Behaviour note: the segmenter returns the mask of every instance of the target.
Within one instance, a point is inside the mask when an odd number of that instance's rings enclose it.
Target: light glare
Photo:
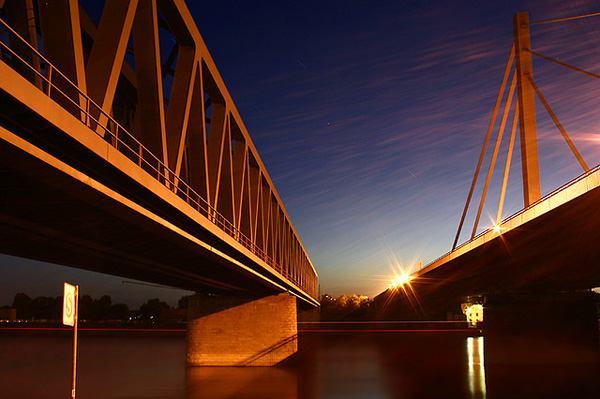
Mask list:
[[[463,304],[463,312],[466,316],[467,320],[471,325],[476,326],[478,322],[483,322],[483,305],[479,304]]]
[[[402,286],[406,284],[410,284],[410,282],[413,278],[413,277],[406,273],[404,273],[400,275],[396,277],[396,278],[392,283],[389,288],[392,289]]]

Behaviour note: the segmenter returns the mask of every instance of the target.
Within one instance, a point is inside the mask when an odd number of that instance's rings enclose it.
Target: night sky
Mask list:
[[[529,11],[531,22],[598,12],[596,1],[346,1],[219,1],[188,4],[200,31],[300,237],[320,277],[321,293],[375,295],[386,288],[396,271],[410,269],[418,260],[426,264],[450,250],[513,42],[512,18],[516,11]],[[18,290],[34,295],[62,295],[62,280],[82,285],[82,293],[113,295],[113,301],[137,306],[144,300],[157,295],[173,304],[184,291],[163,289],[150,291],[140,286],[120,284],[122,279],[3,256],[0,260],[0,305],[9,304]],[[534,79],[590,167],[600,164],[600,124],[598,80],[534,57]],[[532,27],[532,48],[537,52],[595,73],[600,73],[600,16]],[[543,196],[584,172],[538,100],[536,106]],[[510,128],[508,124],[479,229],[489,228],[496,215]],[[523,208],[519,142],[516,142],[503,217]],[[469,212],[460,242],[469,238],[476,209]],[[479,184],[474,197],[476,207],[483,184]]]

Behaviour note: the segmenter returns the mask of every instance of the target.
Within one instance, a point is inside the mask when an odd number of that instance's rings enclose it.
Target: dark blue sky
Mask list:
[[[532,22],[600,11],[595,1],[301,1],[221,1],[188,3],[209,50],[305,246],[319,274],[322,292],[376,294],[386,288],[395,271],[412,267],[415,261],[430,262],[450,249],[512,44],[512,19],[515,11],[529,11]],[[535,79],[590,167],[600,162],[600,147],[597,81],[536,58],[534,65]],[[59,279],[82,280],[92,293],[107,291],[116,300],[134,302],[152,295],[120,284],[121,279],[95,276],[72,269],[0,257],[0,272],[11,288],[3,284],[0,303],[9,302],[17,289],[35,294],[59,295],[63,286],[53,287]],[[599,74],[600,70],[600,17],[532,27],[532,49]],[[543,195],[582,173],[560,135],[537,102]],[[522,208],[519,150],[517,142],[504,213],[505,217]],[[505,156],[500,154],[481,225],[487,229],[495,217]],[[47,283],[38,282],[29,290],[25,274],[44,273]],[[172,301],[183,293],[163,290],[155,294]],[[465,232],[472,230],[472,212],[467,219]]]
[[[529,11],[532,22],[599,11],[593,1],[368,1],[246,2],[212,2],[204,13],[192,8],[198,27],[321,277],[322,292],[359,292],[372,296],[386,287],[397,261],[407,268],[415,261],[428,262],[450,250],[514,37],[512,19],[515,11]],[[596,138],[597,81],[541,60],[535,60],[536,80],[590,165],[598,165],[600,152]],[[600,17],[532,27],[532,47],[542,53],[599,72],[598,33]],[[582,172],[560,135],[538,103],[543,193],[548,193]],[[519,150],[516,146],[505,216],[522,208]],[[489,213],[495,218],[505,155],[501,156],[481,226],[490,227]],[[470,217],[464,230],[470,232],[474,218]]]

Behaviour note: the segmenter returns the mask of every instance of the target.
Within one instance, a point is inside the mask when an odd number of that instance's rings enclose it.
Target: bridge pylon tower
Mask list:
[[[521,147],[524,204],[526,208],[541,198],[537,141],[537,134],[535,108],[535,92],[531,82],[532,70],[529,17],[527,12],[517,12],[514,17],[513,22],[516,59],[516,67],[518,98],[520,139]]]

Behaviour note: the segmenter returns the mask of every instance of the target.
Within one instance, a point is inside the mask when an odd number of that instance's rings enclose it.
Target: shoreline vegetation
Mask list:
[[[298,312],[298,334],[327,333],[341,333],[358,332],[362,333],[411,332],[460,333],[471,335],[479,335],[481,331],[468,325],[467,321],[378,320],[373,317],[373,300],[365,296],[353,294],[334,297],[325,293],[321,298],[321,308]],[[155,297],[141,304],[140,309],[131,310],[124,304],[113,304],[109,295],[97,299],[87,296],[80,297],[80,307],[78,329],[83,336],[118,336],[122,335],[151,336],[183,336],[186,330],[188,296],[183,296],[178,302],[177,307],[172,307]],[[27,294],[17,293],[11,306],[0,307],[0,335],[55,335],[59,336],[71,334],[73,328],[62,325],[62,297],[42,297],[30,298]]]
[[[386,295],[371,298],[359,294],[341,295],[337,297],[324,293],[320,298],[320,308],[298,311],[298,331],[306,332],[319,331],[412,331],[419,330],[440,331],[473,330],[463,318],[439,317],[428,319],[409,314],[402,314],[386,308],[391,304]],[[97,299],[83,294],[79,299],[79,329],[83,332],[122,331],[129,332],[137,330],[185,331],[187,319],[188,296],[181,297],[174,308],[158,298],[152,298],[143,303],[139,309],[131,310],[125,303],[112,303],[112,297],[105,295]],[[11,306],[0,306],[0,329],[6,331],[10,330],[69,331],[70,328],[62,325],[63,297],[40,297],[32,298],[23,293],[17,293]]]
[[[158,321],[175,323],[187,320],[187,306],[188,296],[184,296],[179,299],[176,307],[172,307],[167,303],[157,298],[150,299],[145,302],[137,309],[131,310],[127,304],[121,303],[113,303],[111,296],[105,295],[96,300],[89,295],[81,295],[78,300],[79,316],[80,324],[91,323],[152,324]],[[63,296],[53,297],[40,296],[33,298],[24,293],[17,293],[14,298],[12,304],[0,307],[0,326],[2,321],[14,323],[37,323],[41,322],[50,323],[60,323],[62,316]]]
[[[130,309],[128,305],[123,303],[113,303],[112,298],[106,294],[97,299],[87,295],[81,295],[78,301],[80,323],[110,323],[141,324],[146,323],[153,325],[159,322],[179,323],[187,321],[187,310],[189,296],[182,296],[174,307],[158,298],[153,298],[146,301],[137,309]],[[62,316],[63,296],[53,297],[41,296],[33,298],[19,291],[14,297],[12,304],[0,307],[0,325],[4,321],[19,322],[60,322]],[[368,313],[371,301],[368,297],[359,294],[343,295],[336,297],[327,294],[320,296],[321,307],[317,310],[310,311],[304,315],[299,314],[299,320],[304,321],[307,316],[313,321],[329,321],[364,320],[368,318]],[[307,315],[312,312],[312,316]]]

